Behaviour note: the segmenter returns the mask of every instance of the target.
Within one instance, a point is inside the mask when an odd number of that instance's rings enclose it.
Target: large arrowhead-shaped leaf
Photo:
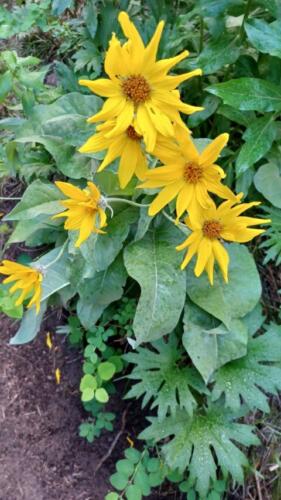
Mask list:
[[[221,98],[224,103],[241,110],[255,110],[260,112],[277,111],[281,111],[281,91],[280,87],[270,82],[261,79],[244,77],[246,78],[233,79],[223,83],[214,84],[206,89],[209,92]]]
[[[180,231],[169,223],[165,221],[160,227],[149,229],[144,238],[126,247],[124,257],[125,265],[130,276],[140,284],[141,293],[133,325],[134,331],[138,344],[159,338],[173,330],[177,324],[185,301],[186,280],[185,275],[180,269],[181,256],[176,252],[175,247],[182,239]]]
[[[215,374],[215,383],[212,396],[213,400],[217,400],[223,393],[225,396],[225,405],[234,411],[238,410],[241,405],[241,398],[252,409],[257,408],[265,412],[269,411],[269,407],[266,396],[263,392],[274,394],[281,389],[281,327],[273,323],[265,334],[249,340],[248,349],[246,356],[225,365]],[[279,366],[276,366],[277,362]]]
[[[123,244],[129,233],[130,229],[130,225],[136,221],[138,217],[138,209],[131,207],[120,212],[109,221],[105,229],[106,233],[101,235],[93,234],[85,243],[81,245],[80,249],[86,263],[85,276],[90,278],[94,273],[96,271],[103,271],[112,263],[122,248]],[[76,239],[77,235],[76,235],[72,239]]]
[[[261,293],[261,283],[253,257],[245,246],[236,244],[229,244],[226,247],[230,257],[229,276],[229,284],[224,283],[223,279],[219,271],[215,271],[214,285],[211,286],[206,275],[196,278],[192,269],[192,265],[187,267],[187,291],[188,295],[193,302],[220,320],[231,330],[232,319],[241,318],[253,309],[259,300]]]
[[[136,365],[128,377],[130,379],[138,381],[131,388],[125,398],[138,398],[143,396],[143,407],[152,399],[151,408],[158,407],[158,420],[163,420],[169,411],[174,415],[177,409],[185,409],[190,415],[198,404],[189,388],[196,390],[200,393],[204,393],[208,392],[201,378],[198,373],[193,367],[183,366],[180,362],[182,354],[177,345],[178,341],[175,335],[170,335],[166,343],[162,338],[152,344],[152,349],[141,347],[136,351],[123,356],[125,360]]]
[[[207,409],[205,414],[198,410],[191,418],[185,410],[178,410],[175,416],[168,417],[163,422],[159,422],[157,418],[149,418],[151,425],[140,434],[141,439],[158,441],[173,436],[170,441],[162,446],[163,455],[168,466],[172,469],[178,469],[181,473],[188,469],[190,482],[195,484],[196,491],[205,499],[210,485],[211,480],[216,481],[217,477],[217,464],[225,471],[230,473],[233,478],[241,484],[243,480],[243,466],[247,466],[248,462],[245,456],[233,442],[233,441],[247,446],[260,443],[253,433],[253,427],[233,422],[234,415],[226,411],[223,407],[214,405]]]
[[[239,153],[236,164],[236,172],[238,176],[245,172],[248,168],[254,164],[268,152],[272,145],[272,144],[276,137],[277,132],[277,128],[272,116],[270,115],[255,120],[246,131],[243,137],[245,143],[242,147]]]
[[[92,279],[84,279],[78,287],[78,292],[80,297],[77,304],[77,313],[81,322],[85,328],[90,329],[94,326],[106,307],[111,303],[119,299],[123,293],[123,289],[127,276],[121,254],[106,270],[96,273]]]

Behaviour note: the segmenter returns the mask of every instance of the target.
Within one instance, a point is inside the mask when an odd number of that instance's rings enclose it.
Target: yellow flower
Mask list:
[[[186,225],[193,231],[182,244],[177,247],[178,251],[189,248],[180,268],[184,269],[197,252],[197,259],[194,272],[198,278],[205,269],[207,273],[211,284],[213,285],[214,262],[217,261],[222,272],[225,282],[228,282],[228,272],[229,256],[222,242],[224,240],[241,243],[248,242],[265,231],[264,229],[255,229],[247,226],[253,226],[270,222],[270,220],[241,216],[240,214],[252,207],[261,204],[258,202],[245,203],[236,205],[232,201],[228,200],[222,203],[217,208],[213,201],[210,208],[197,212],[191,212],[189,216],[186,220]]]
[[[241,200],[228,187],[221,184],[221,179],[225,177],[224,171],[215,163],[221,151],[227,142],[229,137],[226,133],[220,135],[205,148],[201,154],[197,150],[191,138],[188,130],[181,127],[175,127],[175,134],[178,144],[172,142],[164,141],[155,148],[153,154],[162,160],[164,166],[147,171],[144,183],[139,186],[141,188],[153,188],[164,187],[149,206],[149,215],[153,216],[174,199],[177,198],[176,204],[177,220],[186,211],[194,212],[198,213],[202,208],[208,208],[212,201],[210,197],[209,192],[213,193],[224,199],[230,199],[235,202]]]
[[[103,201],[100,192],[93,182],[88,181],[87,188],[83,189],[83,190],[71,184],[63,182],[57,181],[55,185],[69,198],[60,202],[67,210],[52,217],[54,218],[63,217],[67,218],[63,227],[67,230],[79,230],[79,236],[75,244],[77,248],[89,237],[92,232],[97,233],[105,233],[100,228],[106,226],[106,215],[103,206]]]
[[[138,134],[143,136],[148,150],[151,153],[155,146],[157,131],[166,136],[173,136],[172,122],[183,124],[179,112],[191,114],[202,109],[182,102],[176,87],[182,82],[202,73],[200,69],[176,76],[172,76],[167,74],[173,66],[188,56],[188,52],[184,51],[175,57],[156,61],[157,52],[164,25],[163,20],[159,23],[152,38],[145,48],[140,35],[126,12],[121,12],[118,18],[125,36],[128,40],[123,46],[113,33],[105,59],[105,70],[110,79],[101,78],[95,81],[87,80],[79,80],[80,84],[86,86],[95,93],[108,98],[100,112],[87,120],[91,123],[117,118],[115,127],[106,136],[112,138],[132,125]]]
[[[85,144],[79,149],[79,152],[84,153],[93,153],[107,149],[108,150],[105,157],[98,170],[99,173],[101,171],[117,158],[120,157],[118,172],[119,182],[122,189],[124,189],[132,178],[134,174],[140,179],[143,179],[147,170],[147,163],[145,155],[143,151],[141,142],[142,138],[135,130],[132,125],[111,139],[106,136],[109,131],[113,129],[116,122],[116,120],[111,120],[97,127],[98,132],[89,138]]]
[[[38,313],[40,309],[40,303],[42,291],[41,283],[42,285],[43,275],[39,270],[8,260],[3,260],[2,264],[0,267],[0,274],[9,276],[3,280],[3,284],[14,282],[13,286],[9,289],[9,293],[13,294],[19,290],[23,290],[14,305],[18,306],[22,304],[26,297],[32,295],[32,296],[27,306],[29,308],[35,304],[36,309],[36,313]]]

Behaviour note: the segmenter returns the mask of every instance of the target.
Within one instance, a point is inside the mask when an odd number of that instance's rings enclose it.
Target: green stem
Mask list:
[[[199,49],[199,54],[201,53],[203,49],[204,39],[204,24],[203,19],[200,15],[200,32]]]
[[[243,40],[245,35],[245,31],[244,26],[249,16],[250,12],[251,4],[252,0],[248,0],[246,5],[245,10],[244,17],[241,25],[239,34],[241,39],[242,40]]]
[[[166,218],[168,220],[178,227],[185,235],[189,234],[190,231],[188,229],[186,225],[180,222],[178,222],[170,216],[163,210],[162,212],[163,214]]]
[[[127,204],[130,205],[138,207],[149,207],[150,204],[142,204],[135,202],[134,202],[131,200],[121,198],[117,198],[113,197],[111,198],[107,198],[107,201],[110,202],[122,202]]]
[[[56,263],[61,257],[65,249],[67,242],[68,244],[68,239],[66,239],[66,240],[62,246],[58,254],[53,261],[52,261],[45,266],[44,265],[44,269],[47,269]]]
[[[0,200],[20,200],[23,198],[19,197],[0,197]]]

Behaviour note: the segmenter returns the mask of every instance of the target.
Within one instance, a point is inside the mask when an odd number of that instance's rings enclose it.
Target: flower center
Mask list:
[[[197,164],[192,162],[188,162],[184,167],[184,172],[183,177],[184,175],[184,180],[189,183],[195,184],[199,181],[200,181],[203,175],[203,168],[201,167]]]
[[[218,239],[223,228],[222,224],[217,220],[208,220],[204,222],[202,229],[203,235],[208,238],[212,240],[214,239]]]
[[[140,75],[132,75],[127,78],[123,81],[121,86],[123,92],[126,97],[134,102],[134,104],[139,104],[145,102],[150,96],[151,89],[148,83],[144,77]]]
[[[130,125],[127,129],[126,132],[128,137],[133,140],[136,141],[140,141],[142,137],[141,135],[137,134],[137,133],[134,128],[134,127]]]

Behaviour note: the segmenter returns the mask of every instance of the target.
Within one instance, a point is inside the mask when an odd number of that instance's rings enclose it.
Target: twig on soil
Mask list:
[[[126,423],[126,418],[130,404],[129,404],[125,410],[122,415],[121,423],[121,427],[119,431],[116,435],[108,451],[102,458],[99,462],[95,470],[93,475],[95,476],[96,474],[102,466],[111,455],[117,443],[121,436],[124,432]]]
[[[255,480],[257,487],[258,498],[259,500],[263,500],[263,498],[261,490],[260,483],[257,473],[255,473]]]

